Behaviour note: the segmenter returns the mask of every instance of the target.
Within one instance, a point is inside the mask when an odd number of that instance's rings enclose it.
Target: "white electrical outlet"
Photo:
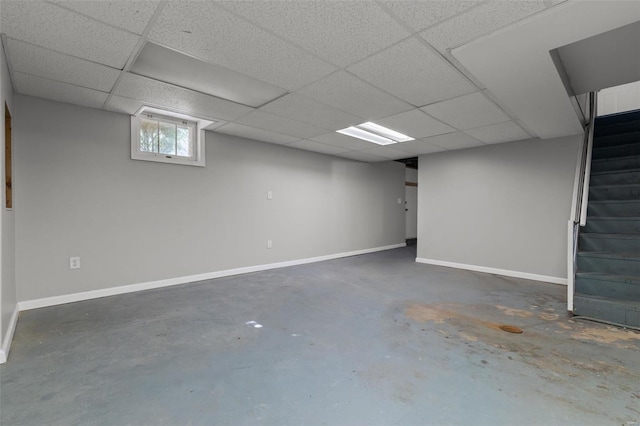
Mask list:
[[[401,204],[402,200],[401,198],[398,198],[397,201],[398,204]]]
[[[273,198],[273,194],[272,191],[267,191],[267,199],[270,200]]]
[[[267,243],[267,248],[270,249],[272,248],[272,240],[268,240]]]
[[[80,257],[70,257],[69,262],[69,268],[73,270],[74,269],[80,269]]]

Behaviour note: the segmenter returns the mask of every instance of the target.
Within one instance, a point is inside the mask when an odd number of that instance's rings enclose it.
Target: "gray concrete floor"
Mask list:
[[[640,333],[567,317],[565,310],[565,287],[413,263],[415,246],[378,253],[28,311],[21,313],[8,363],[0,367],[0,420],[3,425],[77,424],[216,425],[528,425],[628,425],[640,419]],[[525,333],[512,335],[496,328],[498,323],[520,326]]]

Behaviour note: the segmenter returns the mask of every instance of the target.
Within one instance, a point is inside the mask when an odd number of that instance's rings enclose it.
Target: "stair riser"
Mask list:
[[[608,171],[615,171],[622,170],[635,169],[640,168],[640,157],[623,157],[622,158],[602,160],[596,160],[592,161],[591,169],[593,172]]]
[[[636,220],[597,220],[588,218],[586,226],[582,228],[582,232],[591,233],[608,233],[635,234],[640,233],[640,221]]]
[[[596,252],[623,253],[640,253],[640,237],[636,238],[603,238],[595,236],[581,235],[579,241],[579,251]]]
[[[576,293],[585,294],[604,297],[612,299],[632,301],[640,301],[640,286],[636,283],[623,283],[615,281],[604,281],[580,276],[576,277],[575,288]]]
[[[640,217],[640,200],[632,202],[620,203],[613,202],[607,203],[590,202],[588,206],[588,216],[615,217]]]
[[[578,272],[595,272],[617,274],[623,275],[640,276],[640,261],[636,259],[624,259],[602,258],[592,257],[581,255],[579,252],[577,259]]]
[[[599,141],[606,142],[611,139],[616,139],[628,135],[632,136],[636,134],[640,131],[640,121],[633,121],[627,123],[616,125],[618,126],[600,127],[596,124],[596,130],[594,134],[594,142]]]
[[[620,157],[631,156],[635,156],[640,155],[640,143],[635,143],[637,144],[632,144],[602,147],[594,148],[592,152],[592,159],[598,159]]]
[[[590,178],[590,185],[595,186],[601,185],[622,184],[640,184],[640,171],[634,172],[624,172],[612,173],[600,175],[592,175]]]
[[[576,295],[574,298],[574,307],[573,314],[590,317],[625,325],[640,327],[640,302],[634,308],[627,305],[617,304],[615,300],[604,300],[592,299],[588,296],[582,296]]]
[[[633,131],[630,129],[626,129],[630,131],[620,133],[605,135],[595,135],[594,142],[593,146],[595,149],[605,147],[611,147],[620,145],[624,145],[636,143],[640,143],[640,131]]]
[[[631,123],[636,122],[640,125],[640,110],[631,111],[596,117],[596,130],[604,129],[612,127],[617,127],[623,125],[627,125]]]
[[[630,185],[628,186],[599,187],[591,186],[589,194],[589,200],[593,201],[604,200],[640,200],[640,185]]]

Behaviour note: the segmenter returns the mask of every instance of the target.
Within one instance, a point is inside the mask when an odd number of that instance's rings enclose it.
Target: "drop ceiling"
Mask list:
[[[476,73],[456,51],[495,34],[516,31],[521,21],[544,20],[567,7],[570,2],[554,1],[214,1],[2,1],[0,5],[2,39],[13,86],[16,93],[133,115],[143,104],[214,120],[213,131],[361,161],[374,162],[537,137],[554,137],[553,132],[541,132],[539,123],[501,97],[505,89],[486,76],[485,67]],[[381,147],[339,134],[335,130],[372,121],[414,137],[415,141]],[[503,52],[486,52],[500,62],[493,62],[494,75],[508,74],[522,60],[517,44]]]

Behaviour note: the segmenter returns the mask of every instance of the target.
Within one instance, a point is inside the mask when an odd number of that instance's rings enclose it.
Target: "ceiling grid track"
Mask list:
[[[159,3],[147,24],[136,45],[134,48],[132,53],[126,63],[108,95],[102,107],[106,108],[112,97],[114,92],[122,79],[127,73],[138,56],[146,43],[148,35],[163,10],[169,1],[165,0]]]

